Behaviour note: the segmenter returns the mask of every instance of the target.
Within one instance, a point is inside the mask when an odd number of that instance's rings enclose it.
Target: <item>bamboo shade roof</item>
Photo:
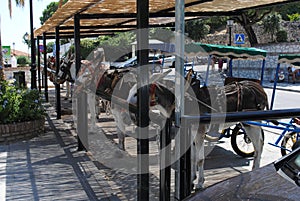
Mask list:
[[[40,36],[44,33],[55,33],[55,27],[60,27],[60,33],[72,32],[74,25],[74,15],[79,14],[84,14],[88,15],[95,14],[109,15],[114,14],[124,14],[124,17],[110,17],[112,18],[105,17],[94,19],[80,19],[80,27],[86,27],[93,26],[93,28],[84,30],[87,32],[90,31],[99,32],[111,31],[129,30],[131,24],[131,27],[136,26],[136,0],[70,0],[56,11],[40,28],[36,29],[34,33],[35,37]],[[216,13],[220,12],[225,13],[232,13],[236,11],[264,6],[273,4],[293,2],[296,0],[185,0],[185,6],[186,4],[185,12],[196,13],[199,17],[199,13]],[[150,14],[174,14],[175,10],[175,0],[164,1],[160,0],[149,0],[149,10]],[[167,24],[175,21],[174,16],[170,17],[154,17],[149,19],[149,25],[156,25]],[[194,18],[190,15],[184,19]]]

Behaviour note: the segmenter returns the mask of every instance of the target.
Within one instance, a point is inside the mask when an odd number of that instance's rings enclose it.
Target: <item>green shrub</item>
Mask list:
[[[287,37],[288,39],[287,35],[287,32],[284,30],[279,30],[276,34],[276,41],[279,42],[287,42]]]
[[[19,88],[13,85],[9,85],[7,81],[2,81],[0,84],[0,124],[5,124],[9,123],[29,121],[33,120],[37,120],[45,117],[45,111],[42,105],[39,91],[35,89],[31,90],[32,89]]]
[[[289,15],[288,13],[287,15],[289,19],[291,22],[298,21],[300,20],[300,14],[298,13],[294,13]]]
[[[28,58],[25,56],[19,56],[17,59],[17,64],[21,65],[19,66],[24,66],[29,63]]]

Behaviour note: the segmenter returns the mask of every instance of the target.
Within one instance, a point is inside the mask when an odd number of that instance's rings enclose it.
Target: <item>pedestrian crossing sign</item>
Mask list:
[[[243,34],[235,34],[234,41],[235,44],[245,44],[245,35]]]

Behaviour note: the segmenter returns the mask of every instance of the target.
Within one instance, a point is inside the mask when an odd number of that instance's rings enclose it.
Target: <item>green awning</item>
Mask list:
[[[185,45],[185,53],[188,55],[200,55],[204,56],[213,55],[220,57],[226,57],[240,59],[263,59],[267,56],[267,51],[261,49],[255,48],[238,47],[234,46],[217,45],[213,44],[194,43],[190,43]]]
[[[280,54],[278,58],[278,63],[287,63],[291,64],[295,66],[300,66],[300,54]]]

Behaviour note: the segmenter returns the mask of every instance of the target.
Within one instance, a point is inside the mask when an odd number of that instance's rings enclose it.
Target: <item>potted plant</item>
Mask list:
[[[12,142],[25,139],[29,139],[37,135],[44,130],[45,115],[45,111],[42,104],[39,91],[35,89],[20,88],[15,86],[4,80],[5,81],[0,81],[0,144]]]

